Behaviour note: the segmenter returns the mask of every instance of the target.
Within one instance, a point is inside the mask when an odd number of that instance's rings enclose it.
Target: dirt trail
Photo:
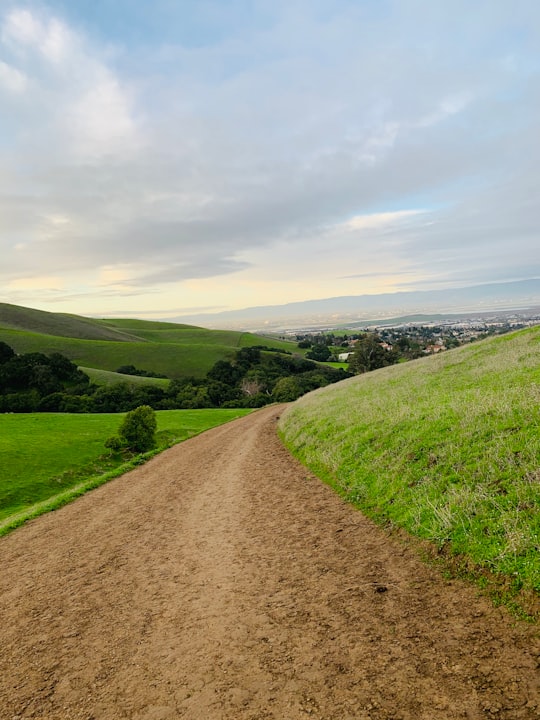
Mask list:
[[[48,516],[44,516],[0,540],[0,719],[38,718],[42,720],[295,720],[309,717],[330,720],[463,720],[540,718],[539,670],[540,644],[535,629],[516,623],[460,582],[442,580],[399,543],[390,539],[292,460],[276,438],[275,425],[280,410],[273,407],[215,429],[171,449],[141,467]]]

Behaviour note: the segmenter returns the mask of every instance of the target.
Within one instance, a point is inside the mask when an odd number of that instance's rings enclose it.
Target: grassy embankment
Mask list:
[[[482,582],[504,585],[506,597],[515,592],[537,601],[540,590],[540,333],[539,327],[461,347],[445,354],[379,370],[311,393],[298,401],[281,417],[280,430],[287,446],[306,465],[376,521],[396,525],[436,546],[448,564],[471,573]]]
[[[0,536],[31,518],[59,507],[87,491],[124,472],[167,447],[210,428],[247,414],[249,410],[227,409],[209,410],[173,410],[157,412],[158,430],[156,436],[158,446],[155,451],[133,457],[127,457],[121,454],[111,455],[103,445],[107,438],[116,434],[124,416],[123,414],[72,414],[50,413],[28,414],[0,414],[0,455],[2,459],[0,466]]]
[[[230,359],[238,348],[260,345],[298,353],[295,343],[234,331],[211,330],[182,324],[126,319],[102,320],[58,313],[51,313],[0,303],[0,341],[6,342],[18,353],[40,352],[46,354],[59,352],[81,367],[111,372],[124,365],[134,365],[138,368],[164,374],[171,378],[190,376],[202,378],[218,360]],[[98,382],[125,381],[125,376],[98,375],[92,378]]]
[[[134,375],[124,374],[105,370],[101,370],[79,366],[79,369],[89,376],[90,380],[97,385],[112,385],[120,383],[129,383],[135,385],[151,385],[161,387],[165,389],[169,386],[171,380],[164,378],[149,377]]]

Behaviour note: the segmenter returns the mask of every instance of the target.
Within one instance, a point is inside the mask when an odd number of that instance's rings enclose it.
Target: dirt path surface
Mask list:
[[[0,718],[55,720],[300,720],[308,717],[330,720],[464,720],[540,718],[539,670],[540,642],[534,629],[513,621],[460,582],[442,580],[404,547],[353,510],[291,458],[275,435],[278,408],[273,407],[213,430],[173,448],[134,471],[0,539]]]

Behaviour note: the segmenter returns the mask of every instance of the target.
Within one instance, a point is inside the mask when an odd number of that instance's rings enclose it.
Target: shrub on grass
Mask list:
[[[111,453],[116,453],[123,449],[124,445],[122,439],[118,436],[112,436],[106,440],[104,444],[107,449],[111,450]]]
[[[138,452],[145,452],[151,449],[155,446],[155,434],[157,427],[157,423],[154,410],[149,405],[143,405],[127,413],[119,430],[119,434],[120,438],[128,449]]]

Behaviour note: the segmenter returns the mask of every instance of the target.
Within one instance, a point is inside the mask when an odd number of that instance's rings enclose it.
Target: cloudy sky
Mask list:
[[[42,309],[100,316],[162,317],[344,295],[441,288],[540,277],[540,2],[534,0],[165,0],[0,0],[0,300]]]

